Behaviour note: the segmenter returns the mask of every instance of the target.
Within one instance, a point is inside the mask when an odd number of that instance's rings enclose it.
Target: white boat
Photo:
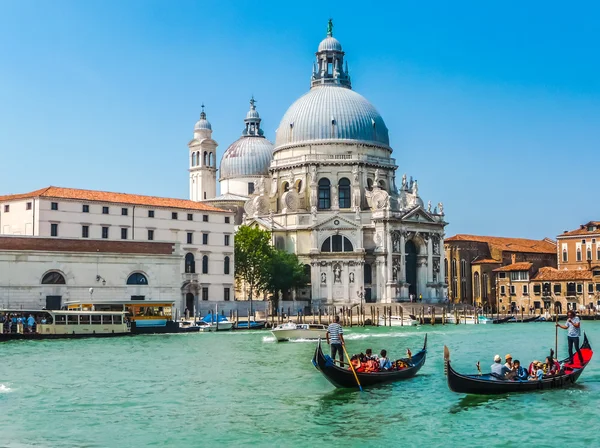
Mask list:
[[[458,315],[458,322],[461,324],[493,324],[493,319],[487,317],[483,315],[476,316],[470,315],[465,316]],[[456,324],[456,319],[455,315],[451,314],[447,314],[445,320],[446,324]]]
[[[278,342],[299,339],[326,339],[327,327],[328,326],[320,324],[298,324],[291,322],[279,325],[271,330],[271,332]]]
[[[199,327],[199,331],[227,331],[233,328],[234,323],[228,320],[226,316],[215,314],[208,314],[197,323]]]
[[[419,321],[409,316],[392,316],[387,318],[379,317],[379,326],[417,326],[419,323]]]

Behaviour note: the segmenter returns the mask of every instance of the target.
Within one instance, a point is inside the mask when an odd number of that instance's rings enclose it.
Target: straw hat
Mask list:
[[[498,355],[495,355],[494,360],[496,362],[500,362],[501,360],[501,359],[500,355],[496,354]]]
[[[506,354],[505,356],[505,360],[512,359],[512,356],[510,354]]]

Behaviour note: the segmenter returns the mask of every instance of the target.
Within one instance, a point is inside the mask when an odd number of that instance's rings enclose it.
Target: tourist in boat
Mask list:
[[[506,354],[508,355],[505,355],[505,361],[506,361],[504,365],[510,370],[512,371],[513,369],[513,362],[512,357],[510,354]]]
[[[378,355],[372,353],[372,349],[371,348],[367,348],[369,349],[366,349],[365,357],[368,359],[366,360],[373,359],[378,361]]]
[[[364,364],[361,360],[359,355],[352,355],[350,363],[351,361],[352,366],[356,372],[364,372],[365,368]]]
[[[387,356],[387,351],[383,348],[380,353],[379,364],[380,370],[385,371],[390,370],[392,366],[391,362]]]
[[[35,320],[32,314],[29,314],[29,316],[27,319],[27,323],[28,331],[29,333],[33,333],[34,330],[33,329],[35,324]]]
[[[567,314],[568,318],[565,326],[561,325],[557,322],[556,326],[561,328],[567,330],[568,345],[569,357],[571,362],[573,362],[573,348],[574,346],[576,351],[580,362],[582,366],[584,363],[583,357],[580,350],[579,343],[580,334],[581,328],[580,319],[576,315],[574,310],[570,310]]]
[[[538,380],[542,380],[543,378],[544,373],[543,369],[543,365],[541,362],[537,362],[533,368],[532,374],[529,376],[529,380],[535,381]]]
[[[336,353],[339,359],[342,364],[344,355],[342,346],[345,342],[343,336],[343,329],[339,322],[340,320],[339,315],[336,315],[333,323],[329,324],[326,335],[327,342],[330,346],[331,352],[331,357],[335,363]]]
[[[491,373],[503,379],[505,379],[507,374],[511,372],[511,370],[504,365],[501,364],[501,359],[500,355],[496,354],[494,358],[494,364],[491,365]]]
[[[523,367],[521,365],[519,360],[514,360],[513,365],[513,370],[515,374],[514,378],[518,380],[527,380],[528,378],[528,374],[527,370]]]

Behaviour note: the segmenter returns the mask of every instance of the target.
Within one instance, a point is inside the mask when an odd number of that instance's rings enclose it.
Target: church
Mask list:
[[[241,137],[229,146],[222,157],[218,171],[215,158],[217,143],[212,137],[212,128],[203,109],[189,145],[190,199],[233,211],[236,224],[256,225],[272,232],[274,247],[298,254],[310,279],[308,289],[299,292],[298,300],[307,300],[316,305],[369,302],[388,303],[421,299],[427,302],[442,302],[447,296],[444,276],[444,228],[446,224],[443,203],[425,205],[419,194],[418,181],[404,175],[396,181],[397,166],[384,120],[371,103],[353,89],[342,45],[333,35],[333,26],[330,19],[326,36],[319,44],[310,80],[310,90],[291,105],[279,123],[274,144],[265,138],[254,99],[245,118]],[[217,172],[221,195],[216,195]]]

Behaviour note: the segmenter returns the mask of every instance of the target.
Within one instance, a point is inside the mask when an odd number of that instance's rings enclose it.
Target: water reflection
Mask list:
[[[459,402],[450,408],[449,412],[452,414],[460,413],[459,412],[487,405],[492,404],[503,402],[507,400],[509,396],[507,393],[502,395],[487,396],[475,395],[468,395],[459,400]]]

